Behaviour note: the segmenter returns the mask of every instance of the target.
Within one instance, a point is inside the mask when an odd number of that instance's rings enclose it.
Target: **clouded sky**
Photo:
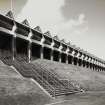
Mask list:
[[[77,45],[75,46],[80,47],[89,52],[96,55],[101,58],[105,59],[105,35],[105,0],[13,0],[13,9],[16,16],[17,21],[21,22],[23,20],[26,18],[29,20],[31,26],[34,27],[38,25],[42,27],[43,32],[50,30],[53,36],[57,34],[61,39],[64,38],[65,38],[66,41],[70,41],[71,43]],[[0,12],[4,14],[5,13],[10,9],[10,0],[0,0]]]

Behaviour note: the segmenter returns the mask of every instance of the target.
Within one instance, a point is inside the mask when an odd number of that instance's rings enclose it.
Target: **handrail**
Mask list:
[[[37,78],[37,82],[38,80],[40,84],[41,83],[42,81],[42,87],[43,86],[49,87],[48,88],[51,93],[52,91],[54,95],[54,88],[45,80],[44,79],[43,83],[42,80],[40,79],[41,77],[35,69],[34,71],[32,66],[32,72],[35,73],[35,77]],[[25,66],[29,63],[24,62],[23,63]],[[21,63],[17,60],[15,61],[19,64]],[[32,77],[32,78],[36,79],[33,77]],[[24,67],[23,68],[24,70]]]
[[[57,77],[55,73],[54,75],[51,71],[50,73],[48,70],[47,71],[45,67],[41,68],[43,67],[39,67],[42,69],[46,72],[50,74],[48,75],[52,75],[55,79],[56,78],[57,81],[59,81],[58,77]],[[39,65],[37,62],[35,63]]]

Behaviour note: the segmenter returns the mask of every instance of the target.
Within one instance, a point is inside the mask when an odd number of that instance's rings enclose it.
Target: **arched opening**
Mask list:
[[[59,55],[60,53],[59,52],[54,50],[53,53],[53,60],[55,61],[59,61]]]
[[[31,59],[33,60],[37,59],[41,57],[41,45],[40,45],[33,43],[31,45]]]
[[[69,55],[68,56],[68,64],[72,64],[73,60],[73,57]]]
[[[46,47],[44,47],[43,50],[43,55],[44,59],[46,59],[50,60],[51,58],[51,49]]]
[[[66,63],[66,59],[67,55],[63,53],[61,53],[61,61],[62,63]]]
[[[29,41],[19,38],[16,38],[16,59],[20,61],[27,61],[28,59],[28,49]]]

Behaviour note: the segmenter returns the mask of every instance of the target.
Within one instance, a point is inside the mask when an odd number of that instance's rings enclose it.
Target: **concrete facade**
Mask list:
[[[76,66],[81,66],[83,67],[93,69],[91,70],[104,71],[105,69],[105,61],[83,50],[74,46],[69,43],[66,43],[63,38],[63,40],[61,40],[56,36],[52,37],[49,31],[45,32],[47,33],[42,33],[41,28],[38,26],[33,29],[29,26],[29,24],[27,20],[25,20],[21,23],[18,23],[18,22],[14,20],[12,12],[11,11],[7,14],[10,14],[5,16],[4,15],[0,15],[0,49],[5,49],[11,52],[12,54],[12,59],[14,60],[15,57],[19,54],[20,54],[26,57],[27,62],[29,62],[32,60],[38,59],[38,58],[42,59],[46,59],[63,63],[68,64],[72,64]]]

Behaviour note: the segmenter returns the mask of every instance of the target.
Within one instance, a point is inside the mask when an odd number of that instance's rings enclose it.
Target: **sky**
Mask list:
[[[21,22],[25,19],[27,18],[30,24],[30,26],[34,28],[34,27],[39,26],[41,27],[43,32],[45,32],[48,30],[51,32],[52,36],[57,35],[58,35],[60,39],[63,39],[64,38],[66,42],[70,41],[73,45],[75,44],[76,46],[81,48],[105,60],[105,44],[104,46],[105,40],[105,0],[13,0],[12,7],[14,12],[15,18],[17,21]],[[2,14],[6,14],[7,11],[11,9],[11,5],[10,0],[0,0],[0,11]]]

